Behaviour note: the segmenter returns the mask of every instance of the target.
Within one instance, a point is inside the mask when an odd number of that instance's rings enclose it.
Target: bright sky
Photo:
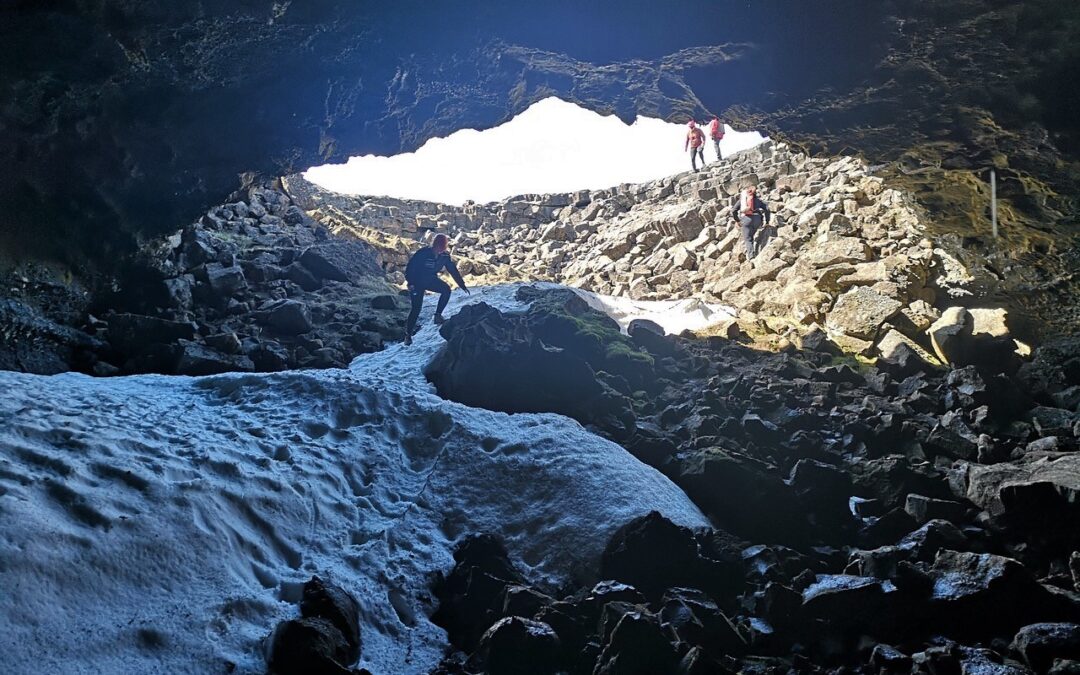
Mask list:
[[[484,131],[462,130],[442,138],[432,138],[415,152],[386,157],[371,155],[351,158],[344,164],[314,167],[303,174],[307,179],[324,188],[341,193],[415,199],[459,205],[468,200],[484,203],[520,194],[568,192],[583,189],[600,189],[624,183],[640,183],[690,169],[690,155],[683,148],[687,126],[639,116],[630,126],[613,115],[604,116],[551,96],[538,102],[508,122]],[[761,143],[764,139],[758,132],[735,132],[728,126],[720,150],[725,156]],[[716,160],[711,140],[706,140],[705,157],[709,163]]]

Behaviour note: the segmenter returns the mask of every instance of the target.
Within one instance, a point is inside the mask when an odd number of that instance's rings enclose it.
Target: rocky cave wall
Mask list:
[[[1004,217],[1027,228],[1070,221],[1079,126],[1069,106],[1074,96],[1054,84],[1077,69],[1078,9],[1070,3],[901,0],[873,3],[834,0],[811,7],[789,2],[686,4],[657,17],[649,3],[545,3],[545,12],[458,2],[452,12],[437,3],[404,2],[363,8],[339,0],[299,3],[248,0],[225,3],[68,0],[48,3],[6,2],[0,24],[0,157],[6,168],[0,186],[0,250],[10,259],[51,256],[68,263],[114,261],[144,235],[170,232],[256,175],[279,175],[353,154],[408,151],[435,135],[502,122],[537,100],[551,94],[628,119],[639,113],[675,120],[719,111],[735,124],[759,127],[811,148],[863,152],[872,161],[896,161],[896,174],[930,168],[938,174],[921,176],[923,199],[945,212],[982,223],[966,200],[984,188],[969,171],[993,162],[1003,172]]]

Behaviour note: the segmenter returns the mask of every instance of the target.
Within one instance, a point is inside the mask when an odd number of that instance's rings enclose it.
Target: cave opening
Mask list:
[[[679,173],[690,168],[688,153],[683,149],[687,128],[685,121],[672,122],[641,116],[628,125],[614,115],[603,115],[552,96],[537,102],[507,122],[486,130],[462,129],[444,137],[431,138],[414,152],[385,156],[371,154],[350,158],[346,163],[317,166],[306,171],[305,178],[323,188],[343,194],[411,199],[455,205],[492,202],[523,194],[563,193],[606,188],[625,183],[642,183]],[[756,131],[742,132],[727,128],[719,149],[724,157],[759,144],[766,139]],[[717,160],[712,143],[706,139],[705,163]],[[695,121],[707,126],[709,119]]]

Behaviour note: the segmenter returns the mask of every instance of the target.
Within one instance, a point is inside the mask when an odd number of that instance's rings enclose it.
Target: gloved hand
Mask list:
[[[471,296],[471,292],[470,289],[463,287],[462,288],[462,289],[466,294]]]

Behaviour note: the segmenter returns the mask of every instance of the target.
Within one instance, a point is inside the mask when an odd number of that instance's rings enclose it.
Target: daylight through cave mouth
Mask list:
[[[690,169],[690,159],[683,146],[688,125],[640,116],[629,126],[614,115],[603,115],[552,96],[536,103],[507,122],[487,130],[463,129],[446,136],[430,139],[414,152],[389,156],[367,155],[350,158],[346,163],[315,166],[304,173],[305,178],[325,189],[344,194],[414,199],[458,206],[468,201],[486,203],[522,194],[560,193],[607,188],[624,183],[643,183]],[[720,149],[724,157],[762,143],[766,139],[758,132],[740,132],[727,127]],[[712,142],[706,139],[705,162],[717,160]],[[710,120],[697,120],[698,124],[707,125]]]

